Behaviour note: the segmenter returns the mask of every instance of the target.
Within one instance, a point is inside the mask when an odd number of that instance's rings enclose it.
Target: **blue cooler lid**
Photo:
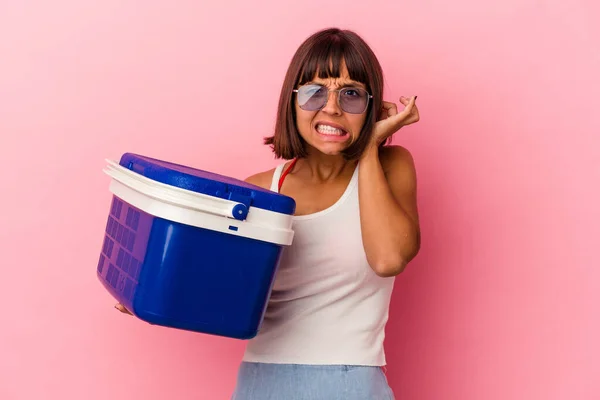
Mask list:
[[[239,202],[248,206],[290,215],[294,213],[296,205],[292,198],[237,179],[169,162],[131,153],[124,153],[121,158],[119,164],[124,167],[150,179],[169,185],[207,195]]]

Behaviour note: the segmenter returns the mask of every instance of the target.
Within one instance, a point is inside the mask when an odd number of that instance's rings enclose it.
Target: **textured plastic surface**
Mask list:
[[[290,198],[245,182],[240,180],[185,166],[126,152],[121,158],[120,165],[156,181],[207,195],[235,201],[243,204],[247,207],[255,207],[271,211],[287,214],[293,214],[295,210],[295,202]]]
[[[253,338],[260,328],[280,258],[282,247],[275,244],[189,226],[154,217],[139,210],[114,196],[106,228],[105,240],[97,269],[99,279],[113,296],[137,317],[152,324],[241,339]]]
[[[250,229],[255,223],[231,219],[226,216],[211,218],[222,218],[226,231],[211,229],[203,226],[181,223],[151,214],[135,206],[135,201],[128,203],[113,193],[102,250],[98,261],[97,274],[104,287],[121,303],[137,317],[151,324],[240,339],[253,338],[259,331],[284,245],[241,235],[240,231]],[[223,176],[133,154],[127,153],[122,156],[119,165],[155,181],[211,196],[232,200],[262,211],[256,215],[284,213],[292,216],[296,204],[291,198]]]

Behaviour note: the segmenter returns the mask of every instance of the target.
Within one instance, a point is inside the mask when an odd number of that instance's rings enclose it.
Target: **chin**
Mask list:
[[[340,155],[344,151],[350,146],[352,142],[351,140],[348,140],[344,142],[327,142],[319,141],[315,147],[319,152],[329,155]]]
[[[345,138],[345,140],[341,140],[338,138],[333,138],[325,137],[322,135],[314,135],[308,137],[309,141],[305,135],[305,141],[309,146],[316,153],[320,153],[329,156],[338,156],[350,146],[354,141],[351,136]]]
[[[328,143],[321,143],[317,145],[311,145],[315,151],[326,155],[333,156],[337,156],[342,154],[342,152],[348,148],[348,144]]]

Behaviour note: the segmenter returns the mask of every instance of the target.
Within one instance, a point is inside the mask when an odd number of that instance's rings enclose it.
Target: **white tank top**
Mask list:
[[[293,217],[294,240],[291,246],[284,249],[262,326],[257,336],[249,341],[243,359],[247,361],[271,363],[368,365],[381,366],[386,363],[383,345],[390,300],[394,282],[394,277],[383,278],[376,275],[368,264],[362,243],[359,209],[358,186],[358,166],[346,190],[338,201],[329,208],[313,214]],[[271,191],[278,191],[278,182],[285,164],[276,167],[272,182]]]

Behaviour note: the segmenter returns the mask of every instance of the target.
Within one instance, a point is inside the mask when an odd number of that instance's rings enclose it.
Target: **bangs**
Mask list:
[[[365,66],[361,59],[359,52],[353,48],[352,44],[340,37],[336,37],[334,41],[330,38],[316,42],[309,52],[309,55],[300,74],[299,86],[308,82],[314,79],[317,73],[319,79],[334,78],[339,78],[342,71],[342,65],[345,62],[350,79],[365,84],[369,90],[368,74]]]
[[[264,143],[271,146],[277,158],[287,159],[302,158],[308,156],[307,145],[299,131],[296,122],[296,100],[295,89],[315,79],[341,79],[342,68],[345,64],[349,79],[364,85],[372,98],[365,112],[365,121],[357,139],[341,152],[346,160],[358,160],[370,143],[373,129],[378,119],[383,102],[383,72],[377,57],[367,43],[353,31],[336,28],[327,28],[313,34],[304,41],[295,52],[286,73],[280,94],[277,112],[277,118],[273,135],[264,138]]]

